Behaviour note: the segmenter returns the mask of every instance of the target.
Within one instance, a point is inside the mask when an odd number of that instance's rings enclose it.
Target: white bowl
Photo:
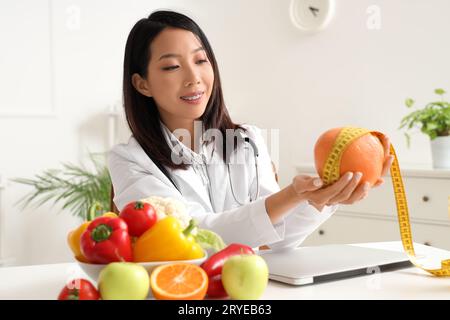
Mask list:
[[[207,251],[204,251],[204,257],[197,259],[186,260],[166,261],[142,262],[132,262],[142,266],[146,269],[150,277],[152,272],[157,266],[172,263],[183,262],[197,265],[201,265],[208,257]],[[90,279],[98,283],[98,278],[103,268],[107,266],[107,264],[98,264],[84,263],[79,261],[75,259],[82,270]]]

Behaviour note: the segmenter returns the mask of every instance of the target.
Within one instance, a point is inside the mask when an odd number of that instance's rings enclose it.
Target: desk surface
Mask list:
[[[270,281],[262,299],[270,300],[283,299],[411,299],[450,299],[450,277],[444,278],[437,278],[415,267],[395,271],[376,274],[305,286],[293,286],[281,283]],[[0,268],[0,299],[55,299],[66,282],[76,276],[86,277],[76,263],[64,263],[62,264],[55,264]],[[416,254],[432,255],[439,259],[450,259],[450,251],[443,250],[418,244],[415,244]],[[398,251],[402,251],[401,242],[381,242],[377,243],[354,244],[354,245]]]

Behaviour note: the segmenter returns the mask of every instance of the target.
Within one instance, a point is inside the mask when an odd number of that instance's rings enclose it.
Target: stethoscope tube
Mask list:
[[[253,150],[253,154],[255,163],[256,183],[256,193],[254,198],[253,199],[250,193],[249,194],[249,202],[252,202],[259,198],[259,188],[260,187],[259,182],[258,158],[259,154],[258,149],[255,143],[248,137],[244,137],[244,141],[249,144],[250,144]],[[232,178],[231,176],[229,159],[228,158],[227,164],[227,168],[230,185],[231,190],[233,198],[234,198],[235,202],[242,206],[246,203],[238,200],[234,191]]]
[[[249,144],[252,147],[255,165],[256,183],[256,193],[253,198],[249,192],[249,202],[252,202],[258,199],[260,191],[258,162],[259,152],[257,147],[253,140],[248,137],[243,137],[241,132],[241,136],[245,142]],[[211,182],[207,166],[207,163],[205,155],[202,155],[202,160],[200,164],[202,168],[200,173],[202,178],[207,186],[209,198],[213,209],[215,208],[214,199],[212,195],[212,189]],[[246,203],[238,200],[233,187],[233,181],[231,175],[230,165],[230,161],[231,147],[227,145],[227,149],[226,163],[228,176],[232,195],[236,203],[241,206]],[[177,190],[182,194],[181,191],[171,178],[169,178]],[[194,170],[198,173],[196,168],[194,166]]]

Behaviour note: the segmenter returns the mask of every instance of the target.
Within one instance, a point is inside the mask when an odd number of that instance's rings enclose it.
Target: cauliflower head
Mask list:
[[[156,211],[157,215],[157,222],[167,216],[174,216],[179,220],[182,227],[185,228],[189,225],[191,218],[187,211],[186,206],[180,201],[176,199],[168,197],[165,198],[157,196],[150,196],[150,197],[142,199],[140,201],[149,203],[153,206]]]

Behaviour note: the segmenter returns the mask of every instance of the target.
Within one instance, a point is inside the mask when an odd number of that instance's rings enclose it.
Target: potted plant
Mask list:
[[[68,163],[63,163],[63,169],[49,169],[31,179],[27,178],[16,178],[11,180],[14,182],[31,186],[32,190],[19,200],[16,204],[21,203],[21,210],[34,203],[36,207],[48,202],[53,204],[62,203],[64,209],[68,209],[74,215],[79,217],[84,221],[93,219],[109,209],[110,201],[111,181],[108,170],[103,161],[99,160],[98,156],[104,157],[104,154],[90,154],[90,161],[92,162],[93,170],[89,170],[83,165],[79,166]]]
[[[429,136],[430,140],[432,156],[433,167],[436,168],[450,169],[450,103],[444,100],[444,96],[446,92],[442,89],[435,89],[435,93],[440,97],[440,101],[434,101],[429,103],[423,108],[410,113],[402,119],[399,129],[404,128],[408,147],[410,146],[410,135],[407,133],[414,128],[420,128],[421,132]],[[407,108],[413,108],[414,100],[409,98],[404,101]]]

